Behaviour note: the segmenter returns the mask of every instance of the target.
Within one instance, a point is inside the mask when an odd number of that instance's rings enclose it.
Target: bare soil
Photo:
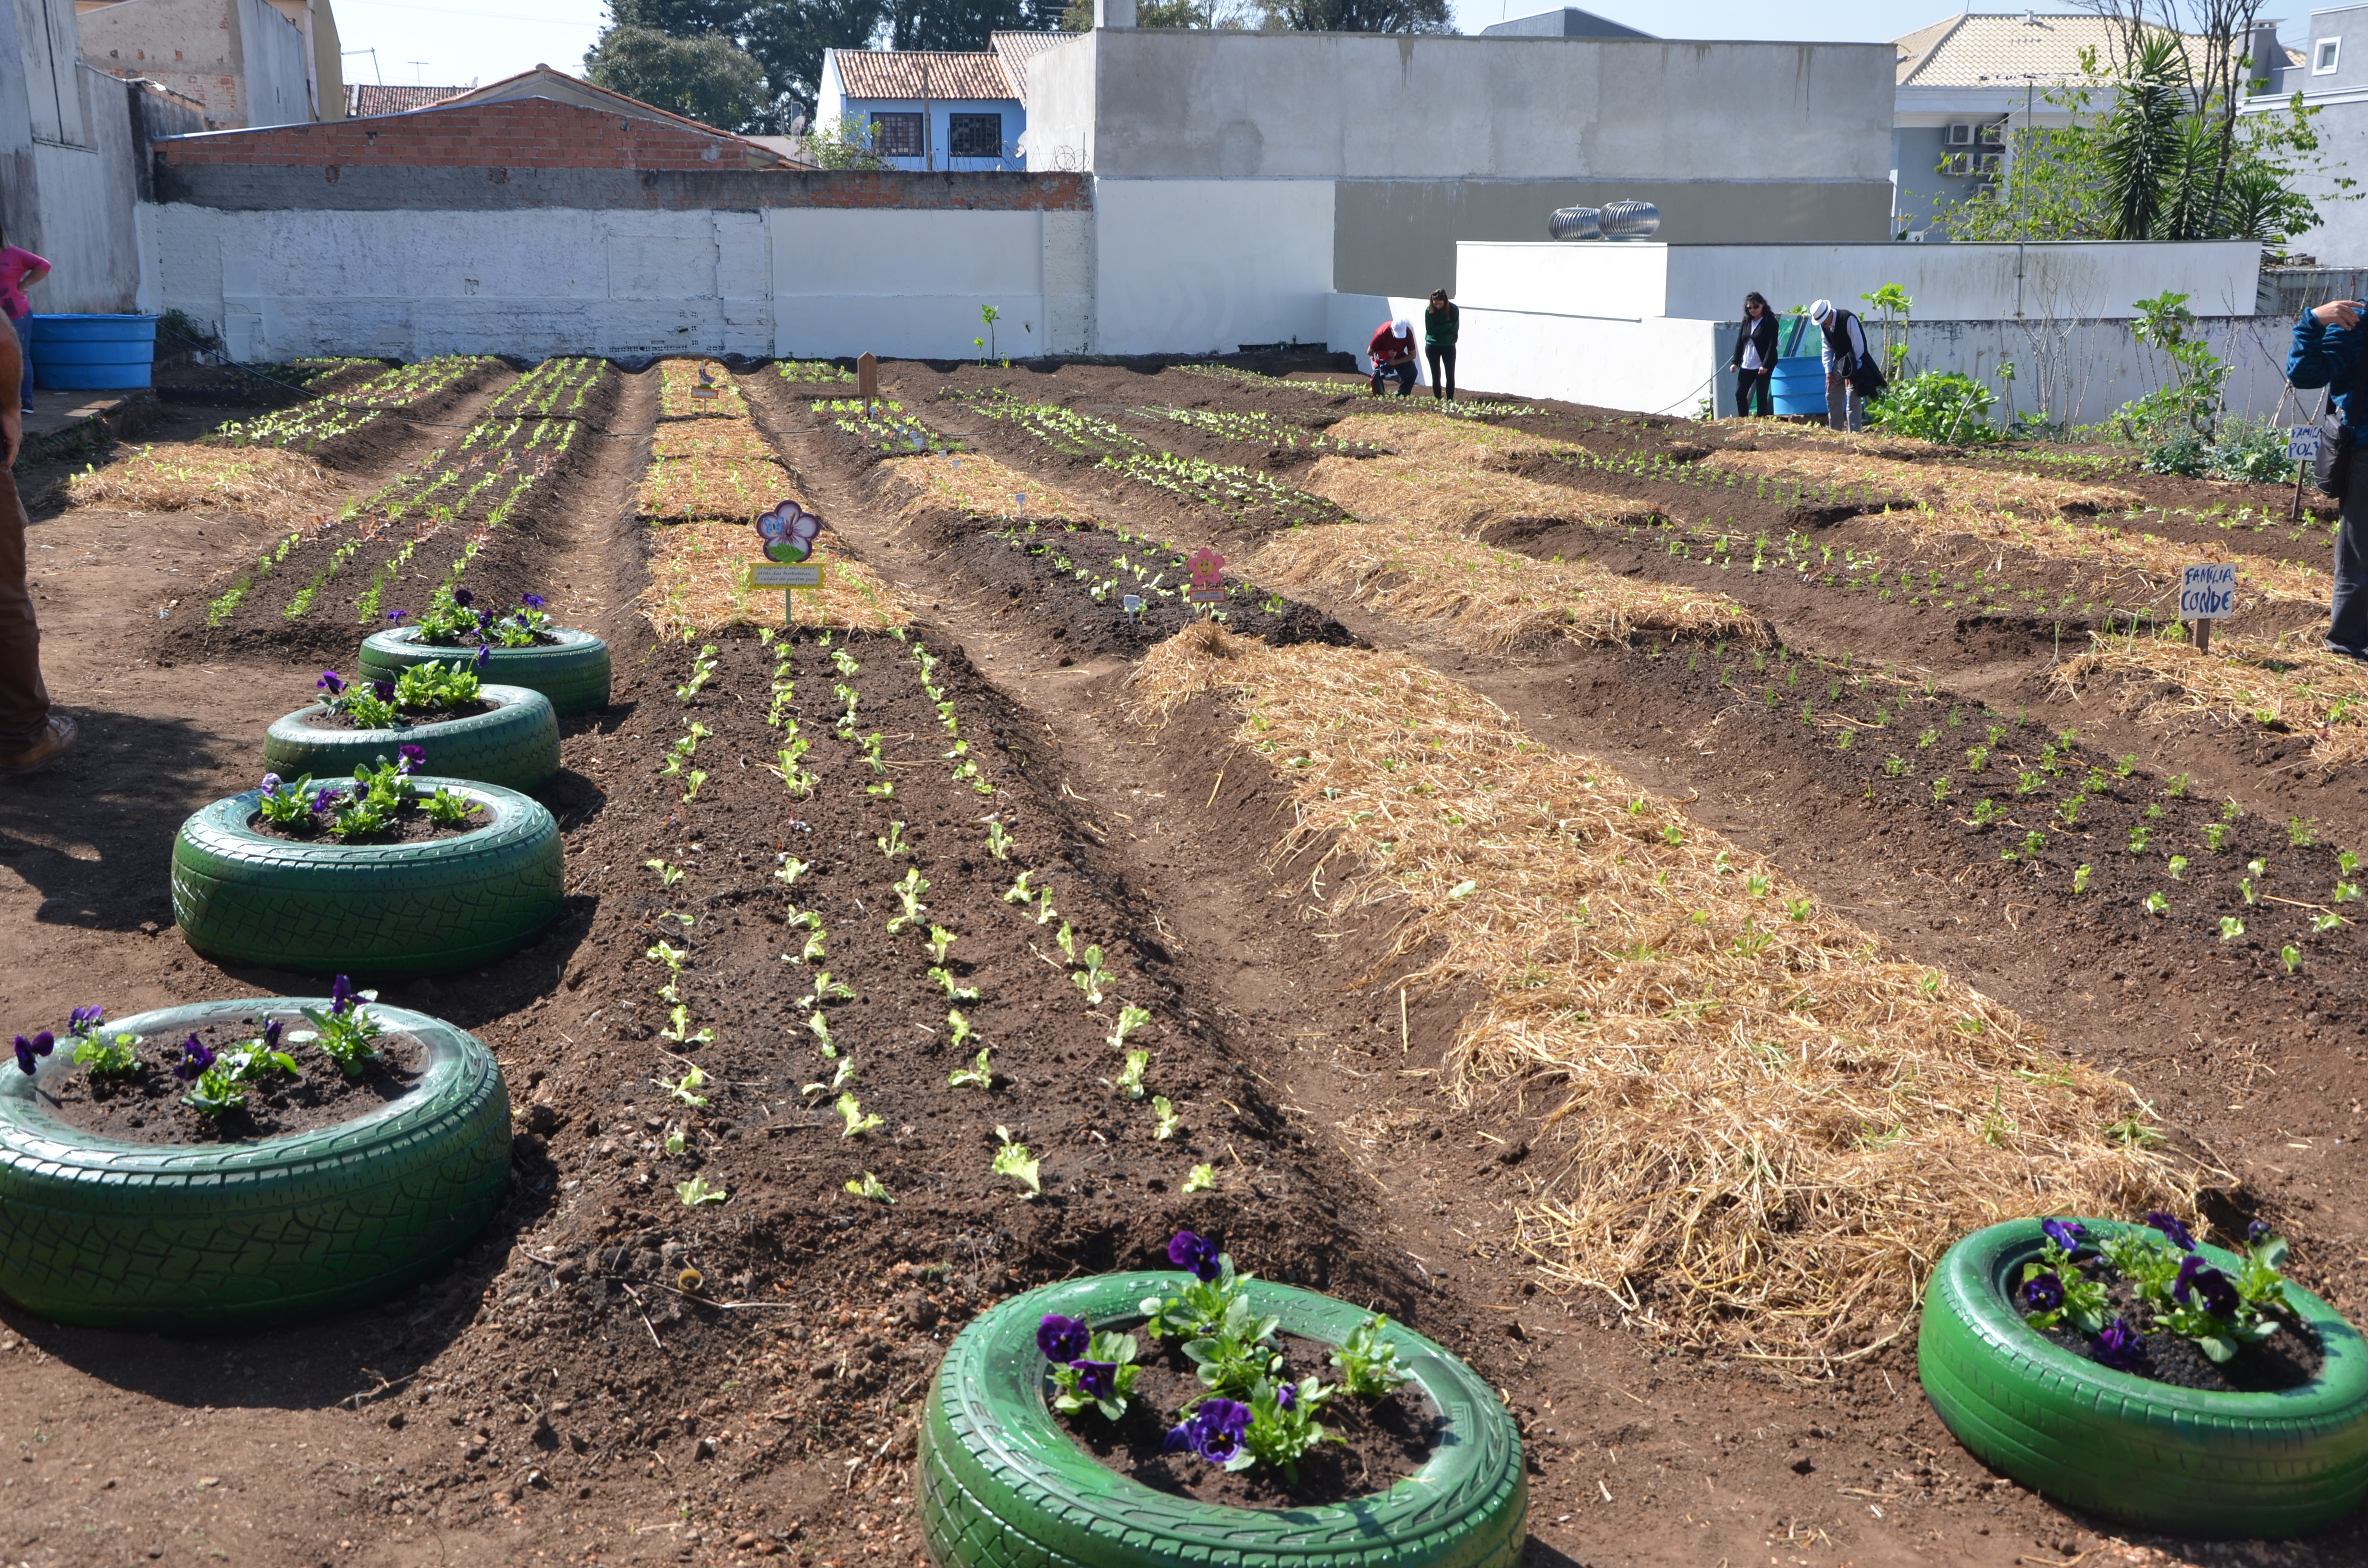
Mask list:
[[[258,812],[249,824],[262,835],[285,841],[382,845],[425,843],[462,835],[484,825],[481,821],[446,824],[428,816],[423,810],[415,809],[396,814],[387,828],[378,833],[331,839],[327,818],[315,816],[309,826],[299,824],[283,824],[263,818]],[[470,807],[472,816],[482,815],[482,808]]]

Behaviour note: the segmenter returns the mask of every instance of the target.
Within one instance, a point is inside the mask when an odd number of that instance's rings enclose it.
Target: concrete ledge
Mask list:
[[[161,408],[151,388],[113,393],[36,391],[36,411],[24,417],[24,438],[16,467],[28,469],[98,452],[111,438],[132,436],[151,426],[161,415]]]
[[[744,170],[685,171],[430,166],[183,165],[160,151],[155,160],[156,199],[228,211],[387,210],[509,210],[536,208],[749,211],[765,209],[1087,211],[1093,208],[1091,176],[1074,173],[955,173]]]

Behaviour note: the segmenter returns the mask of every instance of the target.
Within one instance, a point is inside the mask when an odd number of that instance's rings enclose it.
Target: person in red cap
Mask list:
[[[1368,349],[1372,367],[1370,390],[1376,395],[1382,395],[1384,378],[1395,378],[1398,384],[1398,396],[1409,396],[1416,381],[1416,342],[1412,322],[1400,319],[1383,323],[1373,335]]]

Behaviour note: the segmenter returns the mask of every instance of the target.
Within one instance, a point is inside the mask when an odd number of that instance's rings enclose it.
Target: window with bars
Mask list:
[[[923,116],[916,112],[874,112],[871,118],[872,150],[876,155],[920,157],[923,153]]]
[[[958,113],[949,115],[948,149],[951,155],[956,157],[998,158],[1002,155],[1001,115],[997,113]]]

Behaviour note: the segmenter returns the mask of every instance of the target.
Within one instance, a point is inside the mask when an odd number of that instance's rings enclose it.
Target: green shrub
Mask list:
[[[1960,372],[1926,370],[1895,382],[1868,410],[1868,423],[1886,433],[1953,445],[2002,440],[2004,433],[1988,423],[1987,415],[1995,395],[1979,381]]]

